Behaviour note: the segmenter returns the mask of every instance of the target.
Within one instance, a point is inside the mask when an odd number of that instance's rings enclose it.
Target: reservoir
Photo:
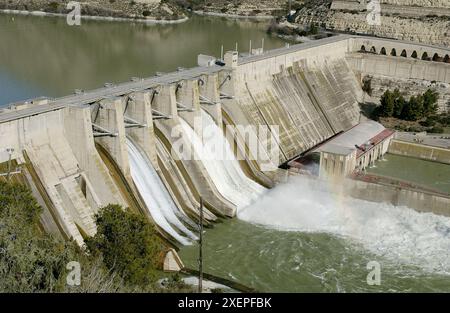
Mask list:
[[[377,161],[374,167],[369,168],[367,172],[385,176],[387,176],[398,179],[412,182],[434,190],[450,194],[450,165],[418,159],[409,157],[390,154],[386,154],[383,160]]]
[[[250,20],[234,20],[222,18],[194,16],[184,23],[169,25],[149,25],[138,23],[82,20],[82,26],[67,26],[65,18],[8,15],[0,14],[0,106],[13,102],[41,96],[58,97],[73,93],[76,88],[86,90],[102,87],[104,83],[116,83],[128,81],[133,77],[151,77],[157,72],[171,72],[181,66],[187,68],[196,66],[198,53],[220,57],[222,44],[225,51],[235,49],[236,43],[240,52],[248,52],[251,39],[253,48],[260,48],[264,37],[264,49],[271,49],[285,46],[281,39],[266,34],[267,22],[258,22]]]

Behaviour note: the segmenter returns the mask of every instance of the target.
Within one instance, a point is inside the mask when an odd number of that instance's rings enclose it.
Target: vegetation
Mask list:
[[[373,89],[371,85],[371,81],[372,82],[371,78],[365,78],[363,81],[363,83],[362,90],[368,94],[370,96],[372,96]]]
[[[436,115],[438,107],[437,103],[438,95],[435,91],[428,89],[424,94],[413,96],[407,101],[397,88],[392,93],[389,89],[381,96],[380,105],[375,111],[374,113],[376,117],[395,117],[403,120],[414,121]]]
[[[162,242],[156,234],[154,229],[143,216],[137,215],[128,210],[123,210],[119,205],[109,205],[101,210],[96,216],[97,233],[94,237],[86,239],[86,244],[90,252],[95,255],[102,255],[105,264],[108,269],[116,271],[124,278],[126,282],[134,285],[145,286],[154,282],[156,277],[156,269],[160,264],[163,257],[164,247]]]
[[[156,236],[152,227],[145,219],[117,206],[108,206],[100,210],[96,218],[98,229],[97,235],[87,240],[90,254],[78,247],[76,243],[45,233],[40,224],[40,217],[42,210],[25,185],[0,181],[0,292],[128,292],[191,291],[179,279],[173,280],[163,291],[155,284],[157,270],[164,249],[161,240]],[[80,262],[81,272],[81,284],[77,286],[70,286],[65,282],[71,269],[66,268],[70,261]]]
[[[319,34],[319,28],[315,23],[311,23],[307,28],[293,27],[289,26],[281,25],[276,22],[272,22],[269,26],[267,30],[267,33],[273,35],[273,34],[283,36],[299,36],[303,37],[310,36],[314,36]]]
[[[447,113],[438,114],[438,93],[429,88],[425,93],[413,96],[407,101],[397,88],[393,91],[388,90],[381,96],[380,105],[373,112],[373,118],[379,120],[388,127],[392,127],[400,130],[413,131],[426,131],[434,133],[440,133],[444,132],[444,128],[450,126],[450,121]]]

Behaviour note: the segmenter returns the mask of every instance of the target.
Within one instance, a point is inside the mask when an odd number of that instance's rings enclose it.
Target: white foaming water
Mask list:
[[[197,238],[178,218],[176,215],[181,213],[176,206],[153,166],[149,164],[138,149],[130,140],[127,140],[127,144],[130,161],[130,168],[132,177],[152,217],[158,226],[159,226],[166,232],[183,245],[187,245],[191,244],[191,239],[196,240]],[[190,238],[183,237],[174,229],[176,228]]]
[[[324,183],[294,176],[290,182],[282,184],[271,190],[253,204],[245,209],[238,212],[238,218],[253,223],[281,230],[290,231],[328,233],[349,238],[359,243],[369,251],[375,254],[403,264],[417,266],[426,271],[444,274],[450,274],[450,218],[429,213],[420,213],[406,207],[398,207],[385,203],[375,203],[347,197],[340,197],[328,191]]]
[[[242,169],[221,129],[215,123],[211,116],[202,110],[201,114],[203,127],[203,141],[184,120],[180,120],[184,133],[198,158],[202,160],[202,162],[216,187],[221,195],[237,206],[238,210],[249,205],[262,195],[266,189],[246,176]]]

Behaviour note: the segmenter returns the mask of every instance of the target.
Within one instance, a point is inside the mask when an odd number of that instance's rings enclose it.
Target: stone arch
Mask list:
[[[432,61],[442,61],[442,58],[437,54],[439,53],[435,53],[433,56]]]
[[[370,50],[371,53],[375,53],[376,54],[377,53],[376,50],[375,46],[372,46]]]
[[[411,55],[411,57],[417,59],[418,56],[417,51],[414,50]]]
[[[407,53],[405,49],[403,49],[401,53],[401,57],[405,57],[406,58],[407,57]]]
[[[429,60],[430,58],[428,56],[427,52],[425,52],[422,54],[422,58],[420,59],[425,60]]]
[[[446,63],[450,63],[450,57],[449,54],[445,55],[443,62],[444,61]]]
[[[386,55],[386,51],[385,47],[382,47],[380,51],[381,56],[382,55]]]
[[[360,49],[361,52],[366,52],[366,49],[364,45],[362,45]]]
[[[390,55],[393,56],[397,56],[397,54],[395,49],[394,47],[391,51]]]

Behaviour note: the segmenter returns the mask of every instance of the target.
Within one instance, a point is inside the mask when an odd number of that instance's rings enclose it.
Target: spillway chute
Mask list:
[[[214,184],[223,197],[235,204],[238,210],[243,208],[249,205],[261,196],[266,189],[245,175],[232,149],[230,144],[224,135],[222,129],[217,125],[209,114],[202,110],[201,112],[202,124],[202,135],[199,135],[185,120],[179,119],[185,136],[197,158],[201,160]]]
[[[184,212],[178,209],[155,169],[138,148],[131,141],[127,139],[127,145],[130,161],[130,165],[131,175],[136,186],[148,209],[150,214],[157,225],[168,234],[180,243],[184,245],[192,244],[192,240],[198,240],[197,236],[190,230],[185,225],[182,221],[185,221],[189,219]]]

